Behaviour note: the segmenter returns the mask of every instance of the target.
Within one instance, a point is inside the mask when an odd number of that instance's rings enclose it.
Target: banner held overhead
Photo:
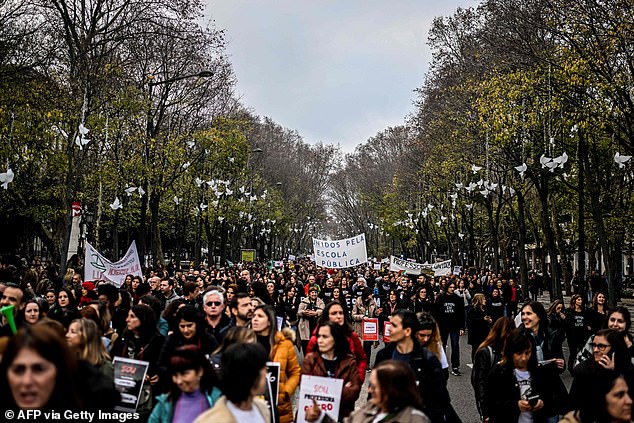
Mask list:
[[[115,263],[107,259],[90,244],[86,243],[84,262],[84,281],[106,280],[114,284],[115,286],[120,287],[128,274],[135,276],[142,276],[142,270],[135,242],[133,241],[123,258]]]
[[[314,260],[317,265],[322,267],[342,269],[363,264],[367,262],[367,255],[365,234],[360,234],[354,237],[338,240],[321,240],[313,238],[314,254]]]

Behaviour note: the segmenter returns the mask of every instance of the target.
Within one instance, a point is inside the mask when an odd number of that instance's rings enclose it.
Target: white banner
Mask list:
[[[434,276],[445,276],[449,273],[451,273],[452,269],[451,260],[447,260],[445,261],[439,262],[431,264],[431,269],[434,270]]]
[[[335,240],[331,241],[325,240],[321,240],[313,238],[314,254],[314,260],[317,265],[322,267],[339,269],[357,266],[367,262],[366,240],[364,233],[354,237],[340,240]]]
[[[128,274],[136,276],[142,276],[142,272],[135,241],[133,241],[125,255],[122,259],[114,263],[107,259],[88,243],[86,243],[84,262],[84,281],[106,280],[114,284],[115,286],[120,287]]]
[[[404,270],[406,274],[413,275],[420,275],[423,268],[429,268],[429,265],[425,265],[407,260],[403,260],[394,256],[390,256],[390,271],[400,272]]]
[[[317,402],[318,406],[335,421],[338,421],[338,417],[341,400],[343,385],[343,379],[339,379],[306,375],[302,375],[301,379],[298,409],[298,414],[297,423],[306,423],[305,414],[306,407],[313,405],[313,399]]]

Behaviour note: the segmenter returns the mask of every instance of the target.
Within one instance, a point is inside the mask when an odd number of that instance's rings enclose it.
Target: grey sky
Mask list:
[[[413,111],[414,89],[421,85],[430,60],[430,51],[426,43],[429,29],[434,16],[451,16],[457,7],[469,7],[478,4],[473,0],[207,0],[207,17],[214,20],[217,28],[227,30],[228,52],[238,79],[237,91],[245,105],[260,115],[269,117],[284,127],[296,130],[309,143],[323,142],[341,145],[344,152],[352,152],[356,146],[387,127],[402,124],[406,115]]]

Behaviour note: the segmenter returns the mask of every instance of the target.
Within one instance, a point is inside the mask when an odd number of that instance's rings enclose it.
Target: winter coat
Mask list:
[[[489,423],[509,423],[518,421],[520,414],[518,402],[521,398],[520,387],[515,376],[512,363],[497,363],[490,373],[485,386],[484,415],[489,417]],[[544,423],[549,416],[557,415],[560,408],[567,404],[567,394],[564,387],[563,393],[558,387],[563,386],[557,373],[547,368],[539,366],[530,370],[531,376],[531,388],[532,392],[539,395],[544,404],[543,408],[533,413],[533,423]]]
[[[298,327],[299,335],[301,340],[306,341],[310,339],[311,334],[310,321],[309,321],[312,317],[305,316],[305,312],[313,305],[318,314],[314,317],[315,321],[315,325],[316,327],[316,322],[322,314],[325,307],[323,300],[319,298],[316,299],[315,303],[312,303],[308,297],[305,297],[300,303],[297,314],[299,318],[299,323]]]
[[[213,408],[201,414],[193,423],[248,423],[246,422],[238,422],[227,406],[227,398],[223,395],[215,404]],[[271,414],[265,401],[257,397],[253,399],[253,405],[260,413],[265,423],[271,423]]]
[[[415,341],[414,349],[410,354],[409,366],[413,369],[417,379],[417,382],[424,405],[423,411],[430,419],[432,423],[443,422],[454,422],[459,421],[451,405],[451,401],[447,388],[447,383],[440,363],[435,355]],[[390,343],[384,348],[377,352],[375,366],[383,361],[393,359],[394,352],[396,347],[396,343]]]
[[[297,356],[294,348],[295,340],[295,332],[289,328],[283,328],[282,331],[277,332],[274,345],[271,349],[270,356],[271,361],[275,362],[280,364],[278,407],[277,407],[280,423],[289,423],[293,421],[292,397],[299,383],[301,374],[301,369],[298,363]]]
[[[149,418],[148,423],[171,423],[174,416],[174,403],[168,399],[168,394],[161,394],[156,399],[156,403]],[[222,394],[215,386],[210,392],[205,392],[204,394],[210,407],[213,407]]]
[[[386,419],[380,420],[381,423],[430,423],[429,418],[420,410],[411,407],[407,407]],[[348,417],[343,420],[344,423],[371,423],[375,421],[375,418],[379,411],[375,406],[370,403],[366,403],[363,407],[355,411]],[[327,415],[323,418],[323,423],[334,423],[334,420]]]
[[[477,407],[481,417],[486,417],[484,414],[483,405],[485,398],[485,389],[486,381],[490,372],[499,361],[501,358],[501,353],[497,351],[491,346],[486,346],[477,351],[474,359],[473,370],[471,376],[471,383],[474,389]]]
[[[350,346],[350,351],[353,355],[356,361],[360,377],[362,382],[365,380],[366,372],[368,365],[368,358],[363,348],[362,342],[355,332],[352,332],[348,339]],[[318,328],[316,328],[312,335],[307,347],[307,351],[311,352],[317,344],[317,332]]]
[[[484,319],[485,315],[485,311],[473,308],[468,311],[467,316],[468,340],[468,344],[477,348],[484,340],[489,333],[490,329],[489,323]]]
[[[355,403],[359,396],[362,384],[357,369],[357,365],[352,354],[348,354],[347,356],[339,360],[335,372],[335,378],[339,379],[343,379],[343,388],[340,408],[338,421],[340,421],[354,410]],[[315,351],[307,354],[304,359],[302,365],[302,375],[306,375],[327,377],[327,371],[322,357],[320,353]],[[346,386],[349,381],[351,386]]]
[[[366,317],[372,318],[376,317],[376,311],[377,307],[375,301],[373,300],[370,301],[369,305],[367,305],[363,302],[361,296],[355,300],[352,311],[352,319],[354,323],[354,328],[357,335],[360,339],[362,336],[363,318]],[[379,332],[381,329],[379,327]]]

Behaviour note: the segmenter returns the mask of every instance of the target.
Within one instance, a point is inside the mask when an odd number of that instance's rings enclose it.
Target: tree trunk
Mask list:
[[[562,299],[561,285],[559,279],[559,273],[557,255],[557,250],[554,233],[552,227],[550,216],[550,210],[548,202],[549,198],[548,180],[546,179],[550,176],[542,177],[542,187],[537,189],[541,205],[541,211],[540,215],[543,229],[547,252],[550,257],[550,271],[551,275],[549,291],[550,293],[550,300],[553,301],[556,299]]]

